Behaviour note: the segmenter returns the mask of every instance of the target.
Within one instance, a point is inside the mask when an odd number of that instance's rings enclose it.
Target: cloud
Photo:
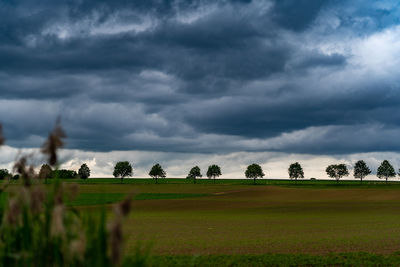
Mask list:
[[[15,147],[39,147],[60,114],[68,135],[67,148],[87,151],[106,152],[117,150],[149,151],[167,153],[204,153],[208,154],[249,152],[296,153],[330,155],[374,152],[400,152],[400,147],[396,139],[399,129],[397,110],[399,101],[399,28],[395,19],[400,7],[393,1],[372,1],[367,5],[361,1],[170,1],[44,1],[1,2],[0,13],[3,22],[0,28],[0,122],[4,124],[8,145]],[[98,164],[98,157],[87,159]]]

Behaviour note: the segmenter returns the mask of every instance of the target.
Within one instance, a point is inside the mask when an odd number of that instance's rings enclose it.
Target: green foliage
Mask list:
[[[217,165],[214,164],[214,165],[209,166],[207,172],[207,176],[209,179],[213,178],[215,183],[215,178],[220,176],[221,174],[221,168]]]
[[[330,165],[326,168],[326,172],[329,177],[336,179],[337,183],[342,177],[346,176],[350,175],[349,174],[347,167],[345,164],[333,164],[335,165]]]
[[[156,182],[157,184],[158,178],[164,178],[166,177],[166,173],[163,169],[160,164],[156,163],[152,168],[149,173],[149,177],[150,176],[157,181]]]
[[[73,170],[59,169],[61,170],[55,170],[53,171],[51,176],[52,178],[69,179],[77,178],[78,176],[77,172]]]
[[[113,173],[113,176],[117,178],[120,177],[122,181],[123,178],[132,176],[133,172],[133,169],[131,164],[127,161],[120,161],[115,165]]]
[[[354,167],[354,177],[362,180],[361,181],[362,183],[363,178],[370,174],[371,172],[371,171],[367,165],[363,160],[358,160],[360,161],[357,161]]]
[[[0,169],[0,180],[3,180],[9,176],[10,176],[10,174],[7,169]]]
[[[196,183],[196,179],[197,177],[201,178],[202,176],[200,169],[198,166],[196,166],[192,168],[189,172],[187,176],[187,179],[193,179],[194,181],[194,183]]]
[[[261,178],[265,176],[265,175],[260,165],[254,163],[250,165],[249,165],[246,170],[245,173],[246,178],[249,178],[254,180],[254,185],[257,178]]]
[[[389,178],[391,178],[396,176],[396,175],[395,171],[393,167],[389,162],[390,161],[384,160],[378,168],[377,173],[377,177],[381,179],[384,178],[385,178],[387,184],[388,177]]]
[[[304,178],[304,172],[302,166],[297,162],[290,164],[288,171],[290,179],[295,179],[297,181],[298,178]]]
[[[112,243],[115,238],[122,241],[118,233],[121,232],[121,217],[125,216],[129,210],[125,205],[129,205],[130,199],[125,200],[116,206],[116,216],[108,229],[104,209],[98,217],[96,212],[82,215],[75,209],[67,208],[66,196],[73,197],[76,187],[72,186],[66,187],[57,179],[51,188],[31,186],[29,182],[18,188],[18,192],[7,199],[7,207],[1,220],[0,251],[0,266],[114,266],[126,260],[121,255],[121,244]],[[24,181],[33,178],[23,177]],[[83,200],[88,203],[87,199]]]
[[[90,177],[90,170],[86,163],[84,163],[84,165],[83,163],[78,171],[78,174],[81,179],[86,179]]]

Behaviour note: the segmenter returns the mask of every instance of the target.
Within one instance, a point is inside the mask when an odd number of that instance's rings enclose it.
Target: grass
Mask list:
[[[144,200],[163,199],[177,199],[190,198],[203,197],[209,195],[207,194],[198,194],[178,193],[140,193],[133,198],[136,200]]]
[[[256,185],[270,185],[290,187],[322,188],[346,188],[350,187],[365,188],[400,188],[400,183],[398,179],[393,179],[386,184],[384,180],[365,181],[361,184],[359,180],[343,180],[338,183],[334,179],[330,180],[319,180],[299,179],[297,183],[294,181],[286,179],[256,179]],[[87,179],[64,179],[65,182],[70,182],[82,184],[134,184],[138,185],[143,184],[155,184],[155,180],[147,178],[126,178],[122,181],[118,178],[91,178]],[[249,185],[253,186],[253,179],[217,179],[215,180],[204,178],[196,180],[197,184],[218,185]],[[180,178],[168,178],[164,179],[158,179],[158,184],[193,184],[193,180]],[[49,180],[50,184],[53,180]]]
[[[115,203],[120,201],[124,199],[127,195],[126,193],[82,193],[77,195],[75,199],[67,199],[66,203],[69,206],[82,206],[105,205]],[[203,197],[209,194],[200,194],[178,193],[139,193],[132,198],[135,200],[151,200],[158,199],[156,200],[167,199],[173,199],[192,198]],[[8,197],[8,193],[0,193],[0,205],[4,205]]]

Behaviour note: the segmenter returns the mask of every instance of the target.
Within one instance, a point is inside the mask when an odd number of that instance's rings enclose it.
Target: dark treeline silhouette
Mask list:
[[[38,176],[47,183],[47,179],[58,178],[64,179],[77,178],[86,179],[90,177],[91,171],[87,164],[83,163],[77,172],[74,170],[61,169],[53,170],[48,163],[41,166]],[[331,178],[335,179],[338,184],[340,179],[350,175],[348,167],[344,164],[331,164],[325,170],[327,175]],[[127,161],[121,161],[116,163],[113,173],[113,177],[120,178],[122,183],[124,178],[131,177],[133,174],[133,166]],[[386,184],[390,178],[396,177],[396,173],[394,168],[388,160],[383,160],[377,170],[377,177],[381,179],[385,179]],[[369,175],[371,174],[371,170],[363,160],[359,160],[354,164],[353,171],[353,177],[356,179],[360,179],[360,184]],[[263,178],[265,175],[263,169],[259,164],[253,163],[247,167],[244,173],[246,178],[253,179],[253,183],[255,184],[257,178]],[[297,179],[303,179],[305,175],[303,168],[299,162],[296,162],[289,165],[288,172],[289,178],[297,183]],[[159,163],[156,163],[147,174],[158,183],[158,178],[167,178],[167,173]],[[216,180],[215,179],[222,175],[221,167],[215,164],[209,166],[206,175],[210,179]],[[196,179],[204,177],[201,173],[200,167],[194,166],[189,172],[186,178],[191,179],[196,183]],[[17,179],[20,177],[20,173],[13,174],[6,169],[0,169],[0,179]],[[400,168],[398,174],[400,177]]]

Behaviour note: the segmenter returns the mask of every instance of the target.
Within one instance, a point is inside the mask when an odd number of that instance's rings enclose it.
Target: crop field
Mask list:
[[[134,193],[133,210],[125,223],[126,251],[133,251],[138,241],[152,243],[152,253],[170,255],[239,254],[290,253],[325,254],[333,252],[368,252],[382,254],[390,254],[400,250],[400,191],[398,187],[365,185],[359,188],[353,183],[353,187],[331,187],[327,186],[307,187],[302,186],[250,185],[229,183],[201,184],[178,183],[174,184],[154,184],[145,182],[121,184],[80,184],[81,195],[75,201],[82,209],[95,203],[109,203],[104,199],[119,201],[125,194]]]
[[[199,259],[206,257],[208,263],[211,257],[221,260],[222,255],[242,255],[241,261],[250,255],[254,257],[264,257],[269,254],[268,260],[281,254],[290,255],[308,255],[315,260],[334,254],[347,253],[371,253],[380,257],[393,257],[400,249],[400,188],[398,184],[368,183],[347,182],[338,185],[332,181],[310,183],[304,182],[276,182],[257,181],[258,185],[252,185],[251,181],[219,181],[215,183],[203,180],[195,185],[184,180],[160,181],[159,185],[150,180],[125,180],[122,185],[117,179],[90,179],[84,182],[78,181],[79,193],[78,197],[67,202],[82,212],[90,212],[105,205],[111,217],[111,204],[120,200],[133,192],[133,209],[124,223],[125,252],[134,253],[138,244],[151,247],[151,254],[161,262],[171,256],[175,260],[183,260],[182,266],[187,265],[194,254]],[[400,261],[397,255],[395,260]]]

